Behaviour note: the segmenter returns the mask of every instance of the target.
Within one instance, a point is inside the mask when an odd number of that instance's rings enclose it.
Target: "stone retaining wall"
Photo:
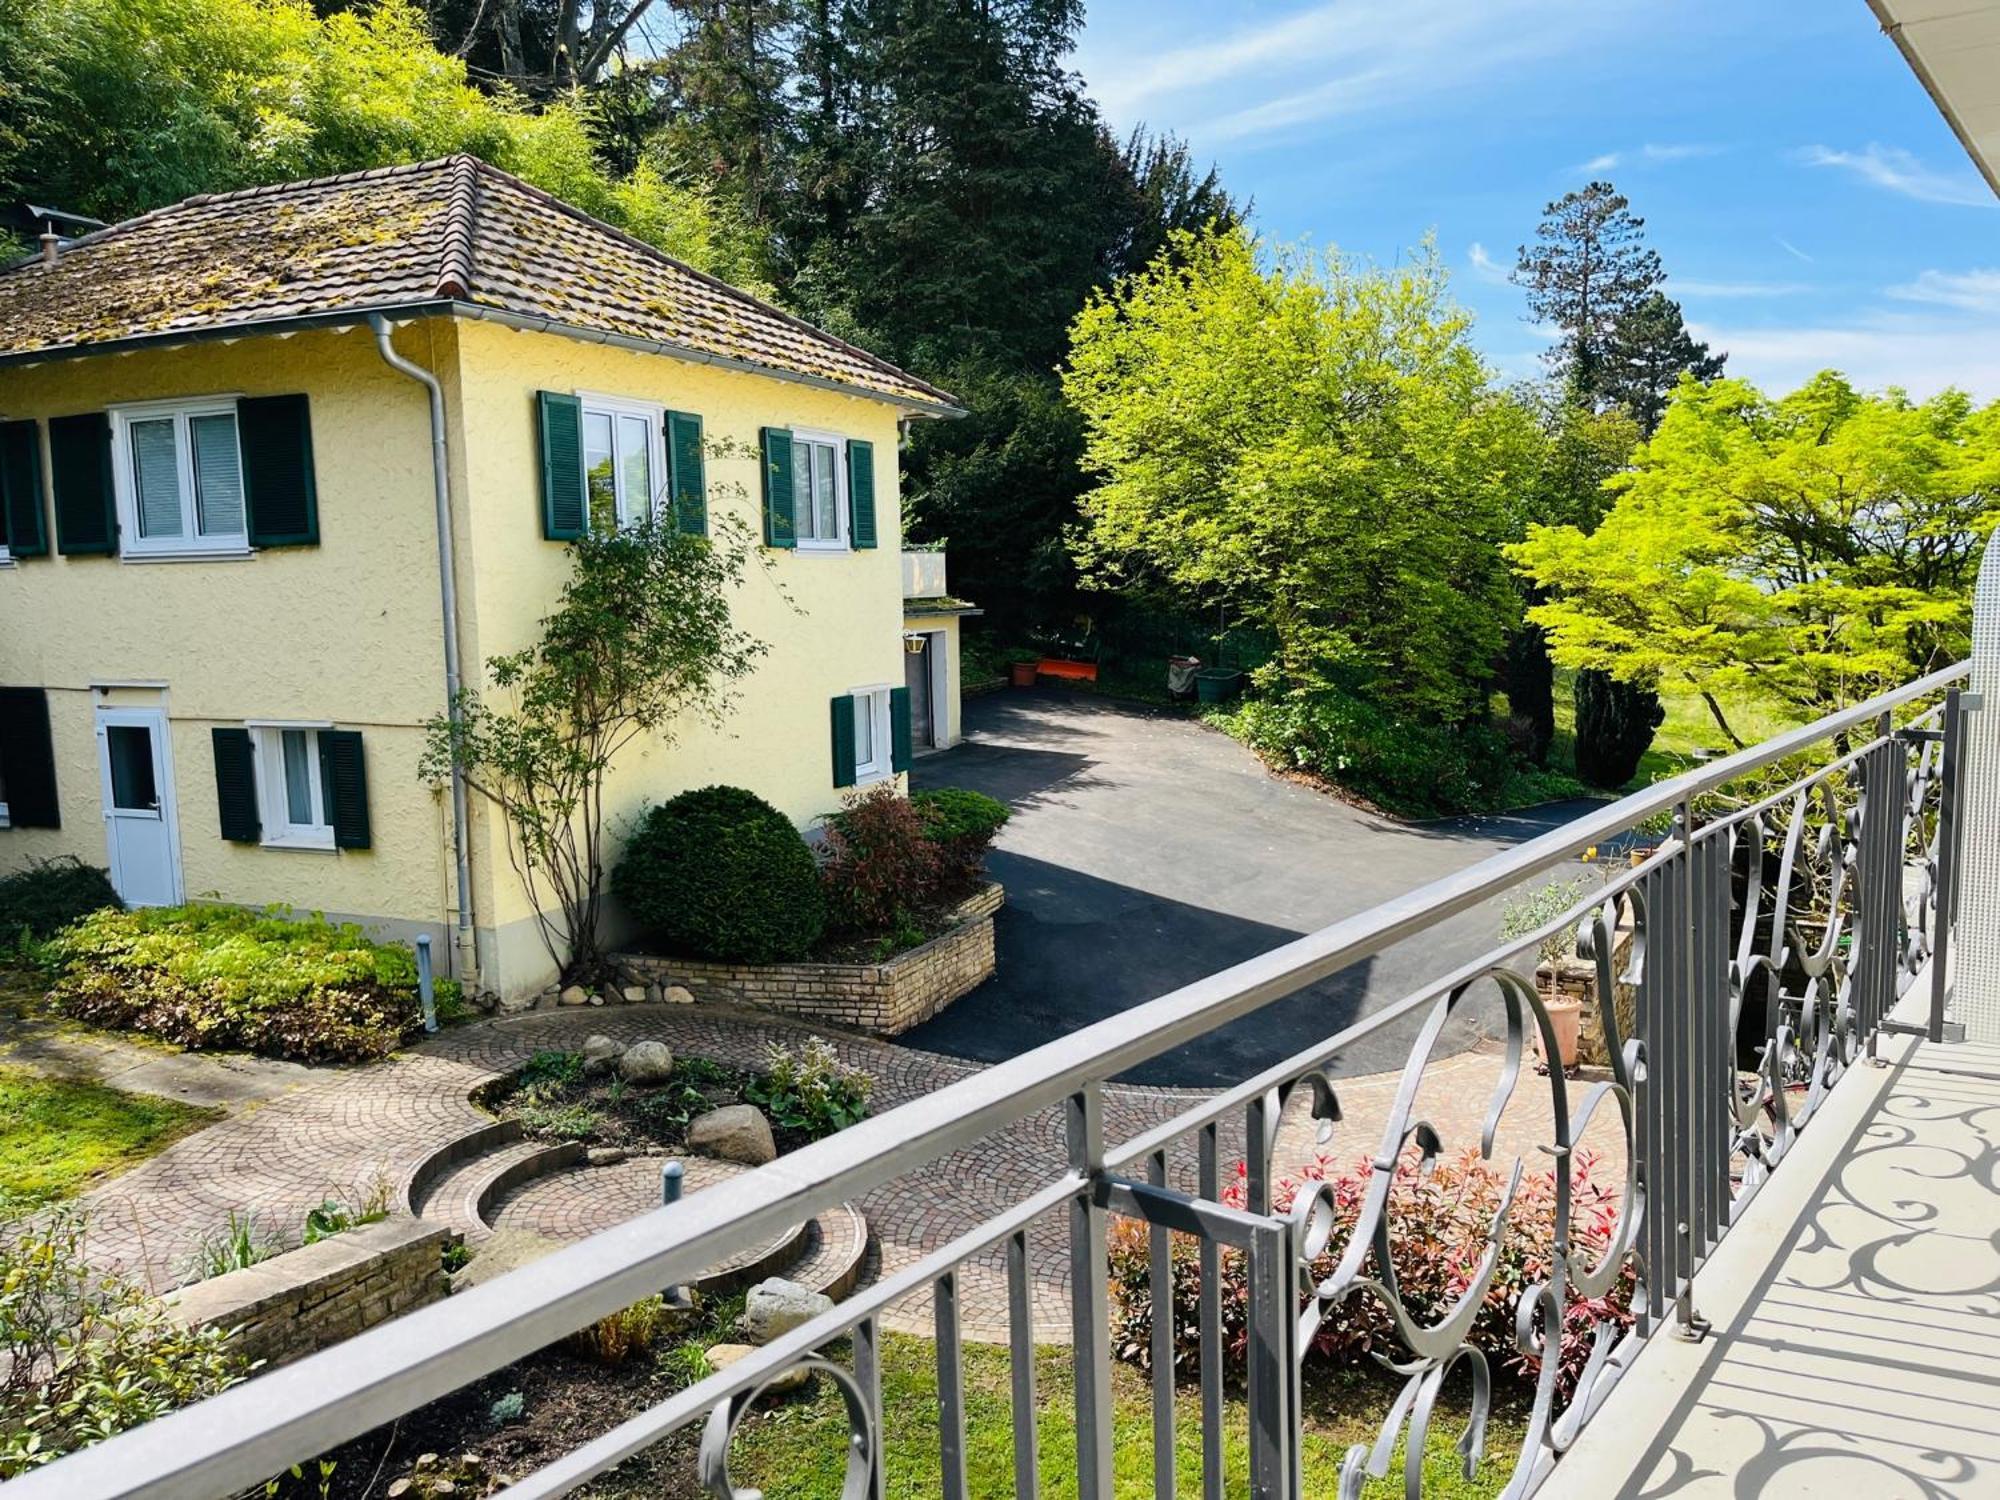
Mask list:
[[[240,1329],[232,1344],[249,1358],[274,1366],[302,1357],[446,1295],[442,1252],[458,1235],[445,1225],[399,1216],[348,1231],[238,1270],[184,1287],[162,1299],[184,1325]]]
[[[995,965],[993,918],[1005,898],[1002,886],[989,882],[957,908],[951,928],[936,938],[879,964],[794,963],[771,965],[733,965],[632,953],[616,955],[617,967],[648,983],[685,986],[698,1001],[756,1006],[811,1020],[823,1020],[881,1035],[896,1035],[930,1018],[992,975]]]

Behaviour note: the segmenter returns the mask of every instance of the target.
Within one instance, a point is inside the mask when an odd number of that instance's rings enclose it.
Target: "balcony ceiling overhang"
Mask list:
[[[1996,194],[2000,194],[2000,0],[1868,0],[1885,32],[1893,39]]]

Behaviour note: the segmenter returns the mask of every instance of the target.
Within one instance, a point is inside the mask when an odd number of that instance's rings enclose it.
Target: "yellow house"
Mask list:
[[[695,530],[734,512],[764,543],[732,605],[735,622],[769,646],[722,732],[691,725],[621,761],[609,783],[613,833],[653,801],[714,781],[751,787],[803,825],[837,805],[843,786],[895,777],[911,751],[897,456],[903,422],[958,412],[949,394],[705,275],[473,158],[463,157],[191,200],[63,244],[0,274],[0,869],[59,854],[107,864],[127,901],[279,903],[359,920],[394,938],[429,933],[456,972],[504,995],[537,990],[554,972],[493,811],[460,786],[435,791],[418,775],[425,723],[444,708],[452,681],[479,686],[487,660],[530,643],[565,577],[567,538],[654,509]]]

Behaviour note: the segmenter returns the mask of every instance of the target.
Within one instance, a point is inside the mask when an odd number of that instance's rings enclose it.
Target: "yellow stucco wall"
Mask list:
[[[0,831],[0,871],[58,852],[106,860],[93,708],[101,702],[168,709],[185,896],[286,905],[372,919],[399,937],[455,920],[448,805],[417,777],[423,723],[444,701],[428,410],[421,386],[384,366],[366,329],[66,361],[0,372],[0,416],[46,418],[143,399],[306,392],[311,404],[321,545],[260,551],[247,560],[167,562],[49,556],[0,570],[0,684],[48,688],[63,829]],[[542,539],[535,391],[614,394],[702,415],[706,440],[738,451],[707,458],[708,507],[761,536],[758,429],[770,425],[816,428],[874,443],[879,547],[827,555],[758,548],[732,607],[737,624],[770,646],[721,731],[694,722],[628,756],[609,784],[613,849],[644,807],[689,787],[722,781],[754,788],[803,826],[838,805],[830,754],[829,699],[859,688],[902,685],[897,410],[883,403],[758,376],[484,324],[428,318],[396,330],[398,351],[439,375],[445,387],[463,663],[469,683],[481,682],[485,660],[531,642],[568,568],[565,547]],[[228,844],[219,835],[210,728],[255,719],[324,721],[364,732],[374,849],[335,853]],[[471,848],[483,981],[511,991],[545,982],[550,970],[497,820],[474,796]],[[103,693],[92,683],[158,683]]]
[[[927,633],[943,637],[944,688],[934,707],[939,731],[935,748],[945,748],[959,742],[963,734],[961,710],[962,686],[960,655],[960,621],[958,615],[950,613],[926,613],[906,610],[904,618],[905,631]]]
[[[439,837],[440,800],[416,779],[420,723],[443,702],[427,410],[419,386],[385,369],[364,331],[256,339],[0,370],[0,415],[45,419],[131,401],[212,395],[309,394],[322,545],[260,551],[246,560],[164,562],[50,554],[0,571],[0,684],[47,687],[63,828],[0,830],[0,870],[61,852],[106,862],[94,707],[164,705],[169,716],[184,894],[436,924],[444,917],[446,861]],[[326,720],[363,731],[374,848],[336,853],[229,844],[219,837],[210,728],[252,719]],[[92,683],[160,683],[104,693]]]
[[[648,745],[617,768],[607,788],[614,846],[645,807],[687,788],[722,782],[751,787],[803,826],[840,803],[832,781],[829,701],[858,687],[902,685],[896,410],[887,404],[763,377],[487,324],[463,324],[459,330],[463,467],[472,618],[478,623],[466,640],[467,668],[531,642],[566,573],[566,549],[542,539],[534,394],[541,389],[621,396],[698,414],[703,418],[709,516],[733,515],[754,538],[762,535],[758,432],[765,426],[811,427],[874,444],[878,547],[831,554],[757,549],[731,608],[735,622],[769,647],[721,731],[696,722],[677,726],[676,738]],[[473,843],[480,925],[516,928],[515,938],[499,943],[502,968],[533,963],[532,933],[519,933],[532,909],[482,815]],[[733,445],[734,454],[717,457],[717,444]]]

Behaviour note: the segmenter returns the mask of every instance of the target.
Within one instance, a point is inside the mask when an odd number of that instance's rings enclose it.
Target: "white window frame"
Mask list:
[[[666,468],[665,407],[661,404],[603,393],[578,390],[574,393],[580,404],[579,425],[579,463],[584,463],[585,446],[580,425],[593,413],[609,416],[612,423],[614,502],[619,527],[632,526],[643,512],[632,508],[625,492],[625,478],[617,447],[620,416],[637,416],[647,422],[649,474],[654,492],[648,500],[651,516],[658,517],[670,503],[670,478]],[[583,469],[585,525],[590,525],[589,469],[586,463]]]
[[[282,743],[284,731],[306,732],[309,806],[323,816],[325,801],[318,737],[319,731],[336,727],[329,721],[251,721],[246,724],[254,746],[262,847],[334,851],[334,829],[330,823],[295,824],[290,821]]]
[[[151,558],[206,559],[246,558],[253,554],[248,540],[249,504],[242,454],[238,397],[233,394],[126,404],[108,408],[112,429],[112,464],[119,528],[119,554],[122,559],[141,561]],[[234,537],[203,536],[197,533],[197,501],[189,418],[228,414],[236,424],[239,484],[243,489],[244,531]],[[130,432],[132,422],[173,417],[182,506],[183,535],[172,538],[145,538],[139,525],[137,488],[132,466]]]
[[[856,738],[854,747],[856,787],[888,780],[894,776],[891,716],[891,684],[873,684],[852,689],[850,695],[855,705]],[[874,758],[866,763],[861,759],[859,734],[863,714],[867,715],[873,731]]]
[[[836,535],[831,538],[808,537],[801,528],[797,508],[796,486],[793,494],[795,547],[800,551],[844,553],[851,550],[851,521],[848,488],[846,438],[834,432],[794,427],[790,432],[793,443],[819,444],[832,447],[836,502]]]

